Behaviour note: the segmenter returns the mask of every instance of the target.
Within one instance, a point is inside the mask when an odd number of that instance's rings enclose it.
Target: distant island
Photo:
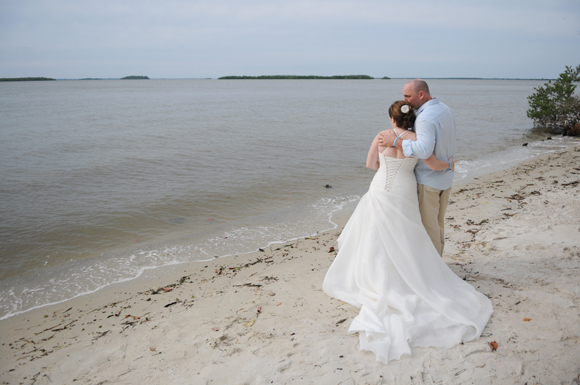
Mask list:
[[[127,76],[120,79],[123,80],[138,80],[149,79],[149,77],[147,76],[136,76],[132,75],[134,76]]]
[[[0,81],[6,82],[11,81],[54,81],[57,79],[42,77],[23,77],[19,78],[0,78]]]
[[[374,79],[373,77],[366,75],[343,75],[327,76],[305,75],[262,75],[260,76],[227,76],[219,77],[218,80],[225,79],[229,80],[250,79]]]

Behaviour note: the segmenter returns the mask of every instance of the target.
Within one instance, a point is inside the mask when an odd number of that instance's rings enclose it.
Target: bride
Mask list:
[[[416,181],[413,170],[418,159],[404,156],[401,150],[394,147],[379,146],[379,135],[373,141],[367,159],[367,167],[377,169],[368,192],[362,198],[338,239],[339,251],[323,282],[323,291],[331,296],[361,309],[349,327],[349,333],[359,333],[360,349],[372,351],[383,364],[411,353],[411,346],[450,348],[460,342],[479,338],[493,311],[491,301],[453,273],[443,261],[422,225],[418,205]],[[416,117],[411,104],[398,100],[388,109],[392,127],[399,138],[416,140],[416,134],[411,130]],[[434,170],[443,170],[454,167],[453,158],[448,161],[437,160],[433,154],[425,163]]]

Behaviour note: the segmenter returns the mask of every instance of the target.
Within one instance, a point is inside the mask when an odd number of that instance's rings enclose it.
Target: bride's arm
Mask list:
[[[379,139],[382,138],[382,132],[376,136],[371,144],[367,157],[366,166],[368,168],[377,170],[378,169],[380,164],[378,154],[380,150],[379,149]]]
[[[427,159],[423,160],[423,162],[430,168],[435,171],[441,171],[449,169],[454,170],[455,165],[454,161],[454,157],[450,158],[449,161],[438,160],[433,153],[431,156]]]

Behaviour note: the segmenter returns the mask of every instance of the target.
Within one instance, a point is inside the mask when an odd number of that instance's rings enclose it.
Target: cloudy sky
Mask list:
[[[0,0],[0,77],[43,76],[57,78],[116,78],[128,75],[146,75],[152,78],[214,78],[226,75],[296,74],[309,75],[367,74],[376,77],[463,77],[554,78],[568,66],[580,65],[580,0],[574,0],[328,0],[114,0]]]

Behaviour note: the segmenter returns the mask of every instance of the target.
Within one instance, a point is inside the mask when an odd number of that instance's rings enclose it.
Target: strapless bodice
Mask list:
[[[384,190],[389,193],[393,188],[409,189],[416,185],[416,179],[414,173],[414,168],[419,158],[407,158],[401,159],[384,156],[382,153],[379,153],[379,158],[380,166],[371,184],[371,187]]]

